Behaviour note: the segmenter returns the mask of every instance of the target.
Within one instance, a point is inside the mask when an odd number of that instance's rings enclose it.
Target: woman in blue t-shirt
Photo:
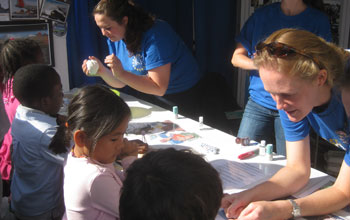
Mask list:
[[[248,190],[225,197],[222,202],[228,216],[234,218],[245,220],[258,219],[286,219],[294,217],[319,215],[331,213],[348,205],[350,200],[350,157],[348,136],[349,132],[349,120],[341,100],[340,92],[333,88],[334,81],[344,75],[345,64],[349,58],[350,54],[310,32],[302,30],[290,29],[281,29],[268,37],[264,42],[257,45],[254,63],[258,68],[265,90],[271,94],[281,115],[281,120],[286,139],[287,155],[287,164],[267,181]],[[310,143],[309,134],[310,126],[323,138],[346,152],[340,171],[335,183],[331,187],[316,192],[306,197],[294,200],[278,200],[270,202],[265,201],[288,196],[298,191],[307,184],[310,174]]]
[[[97,61],[99,65],[97,75],[103,78],[106,83],[116,88],[121,88],[126,86],[131,87],[134,95],[165,108],[170,109],[175,105],[179,106],[179,112],[189,117],[197,111],[196,104],[199,99],[199,92],[198,83],[201,77],[199,68],[192,54],[181,39],[170,26],[165,21],[158,20],[138,7],[132,4],[127,0],[101,0],[95,7],[93,13],[97,25],[101,30],[103,35],[106,36],[110,54],[104,59],[103,63],[96,58],[91,56],[89,58]],[[84,60],[82,68],[85,73],[89,75],[86,63],[88,60]]]
[[[237,137],[248,137],[253,140],[258,141],[265,140],[276,143],[276,152],[281,155],[286,155],[285,144],[285,139],[279,113],[276,108],[276,104],[268,92],[264,90],[263,84],[259,75],[257,68],[254,64],[253,59],[255,51],[255,47],[257,43],[263,40],[275,31],[284,28],[296,28],[310,31],[322,37],[328,41],[332,40],[330,25],[327,15],[316,9],[314,4],[318,2],[314,0],[310,1],[296,0],[283,0],[280,2],[276,2],[257,9],[251,17],[247,20],[238,36],[236,38],[237,46],[233,54],[231,62],[234,66],[242,69],[249,70],[249,98],[245,107],[243,116],[240,125]]]

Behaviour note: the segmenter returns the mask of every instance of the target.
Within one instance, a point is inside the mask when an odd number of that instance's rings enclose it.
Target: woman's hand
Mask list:
[[[263,201],[253,202],[248,205],[241,213],[237,219],[238,220],[279,220],[288,219],[293,216],[291,216],[292,211],[292,207],[289,201],[287,200],[280,200],[276,201]]]
[[[221,207],[224,208],[226,215],[229,219],[232,218],[237,218],[240,214],[243,209],[249,204],[249,201],[244,199],[244,198],[242,195],[242,193],[237,193],[235,194],[230,194],[232,195],[225,194],[221,202]]]
[[[87,60],[86,58],[83,62],[82,67],[83,72],[88,76],[91,76],[91,74],[89,74],[89,71],[87,67],[87,62],[90,58],[90,60],[94,60],[98,63],[99,67],[97,71],[93,76],[102,76],[100,75],[107,71],[105,70],[107,69],[102,63],[99,59],[93,56],[89,56]]]
[[[105,60],[104,61],[106,65],[110,68],[113,74],[116,78],[120,78],[119,77],[124,71],[121,61],[113,54],[106,56]]]

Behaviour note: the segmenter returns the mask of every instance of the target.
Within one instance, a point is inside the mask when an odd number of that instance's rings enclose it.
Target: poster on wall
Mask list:
[[[11,20],[9,18],[9,1],[7,0],[0,0],[0,21],[7,21]]]
[[[39,21],[33,22],[34,21],[28,22],[23,21],[21,22],[17,21],[17,22],[12,21],[10,22],[4,22],[0,23],[0,49],[4,42],[9,39],[28,38],[33,40],[37,42],[40,46],[44,56],[45,63],[51,66],[54,66],[53,38],[52,36],[51,23],[43,21]]]
[[[69,1],[61,0],[43,0],[41,8],[40,17],[43,18],[49,19],[54,21],[59,22],[65,23],[68,14],[70,3],[69,5]]]
[[[37,0],[11,0],[9,1],[10,5],[10,20],[19,20],[38,19],[39,17],[39,1]]]

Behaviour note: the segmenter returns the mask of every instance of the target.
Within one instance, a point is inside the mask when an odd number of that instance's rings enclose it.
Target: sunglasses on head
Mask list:
[[[274,42],[267,44],[266,44],[263,42],[259,42],[256,46],[256,53],[259,54],[265,49],[267,50],[269,54],[275,56],[279,58],[282,58],[290,56],[297,54],[301,55],[310,59],[315,63],[316,63],[319,68],[321,69],[321,66],[319,61],[315,58],[297,49],[282,43],[278,42]]]

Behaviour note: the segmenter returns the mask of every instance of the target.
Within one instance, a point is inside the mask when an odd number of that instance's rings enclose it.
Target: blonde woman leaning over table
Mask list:
[[[342,49],[307,31],[292,29],[283,29],[273,33],[264,42],[257,45],[257,53],[254,61],[258,68],[265,88],[272,96],[280,113],[283,127],[285,132],[287,151],[287,164],[267,181],[251,189],[224,197],[221,203],[228,217],[243,220],[264,219],[268,220],[281,219],[286,219],[299,216],[310,216],[328,214],[343,208],[350,203],[350,157],[348,140],[344,138],[349,130],[348,118],[341,100],[341,93],[333,88],[334,81],[342,77],[349,54]],[[310,145],[309,132],[311,126],[320,136],[347,152],[338,176],[333,186],[316,192],[306,197],[294,200],[284,200],[268,201],[288,196],[296,192],[308,183],[310,172]]]

